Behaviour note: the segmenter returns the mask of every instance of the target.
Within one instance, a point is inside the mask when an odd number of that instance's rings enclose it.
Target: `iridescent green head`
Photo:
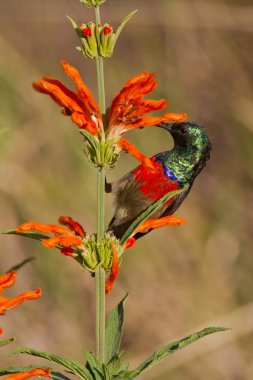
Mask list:
[[[203,127],[194,122],[183,122],[181,123],[161,123],[160,127],[170,132],[174,141],[174,147],[171,151],[167,152],[165,159],[166,163],[177,176],[183,181],[189,181],[194,179],[202,169],[207,161],[210,157],[211,143],[207,134]]]

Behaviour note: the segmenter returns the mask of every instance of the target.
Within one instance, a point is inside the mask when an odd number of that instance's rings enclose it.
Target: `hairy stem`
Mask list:
[[[96,284],[96,355],[100,362],[105,362],[105,271],[102,267],[98,267],[95,274]],[[97,224],[97,239],[99,239],[103,236],[105,229],[105,167],[99,167],[97,174],[97,197],[98,201]],[[104,123],[105,128],[105,114],[106,110],[105,105],[105,95],[104,76],[103,61],[102,57],[97,57],[96,60],[97,75],[98,91],[99,103],[101,111],[103,115]],[[99,8],[98,6],[95,7],[96,23],[101,25],[100,13]]]

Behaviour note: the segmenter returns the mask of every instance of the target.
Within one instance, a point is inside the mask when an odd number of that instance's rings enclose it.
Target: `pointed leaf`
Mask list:
[[[111,312],[109,316],[108,323],[106,330],[106,335],[105,339],[106,345],[106,363],[108,363],[113,357],[115,355],[119,353],[120,346],[123,332],[124,314],[124,305],[128,294],[125,295],[125,296],[116,307]]]
[[[15,340],[15,338],[11,338],[6,340],[1,340],[0,343],[0,347],[7,345],[14,342]]]
[[[72,25],[76,33],[79,38],[83,39],[83,35],[84,36],[81,29],[80,28],[77,24],[70,16],[65,16],[68,18]]]
[[[10,230],[8,231],[4,231],[0,232],[0,234],[10,234],[23,236],[37,240],[41,240],[48,239],[50,236],[43,234],[42,234],[35,232],[18,232],[15,230]]]
[[[183,189],[172,191],[170,192],[165,195],[156,202],[155,202],[146,210],[132,223],[123,236],[120,241],[122,245],[127,241],[127,240],[134,232],[141,223],[150,217],[153,213],[164,205],[168,200],[181,193],[187,190],[189,186],[186,186],[182,188]]]
[[[128,379],[133,379],[143,372],[157,364],[168,356],[207,335],[217,332],[229,330],[227,328],[219,327],[208,327],[184,338],[169,344],[161,349],[156,351],[137,368]]]
[[[18,270],[28,263],[36,259],[34,258],[36,257],[30,257],[22,261],[14,266],[13,266],[6,271],[6,273],[8,273],[14,270]]]
[[[126,373],[128,373],[128,364],[125,364],[121,363],[121,360],[120,355],[117,354],[112,357],[112,358],[108,363],[106,366],[110,377],[114,379],[114,378],[118,379],[119,378],[125,378]]]
[[[103,380],[103,370],[101,365],[95,355],[91,352],[86,352],[85,355],[85,357],[87,361],[86,367],[89,371],[89,372],[93,374],[94,380]]]
[[[80,363],[71,359],[66,358],[46,352],[39,351],[34,349],[26,348],[21,348],[17,350],[12,354],[27,354],[43,358],[61,365],[66,368],[73,374],[77,375],[79,378],[87,380],[93,380],[92,376],[91,375],[87,369]]]
[[[114,43],[115,45],[116,41],[118,38],[121,32],[125,26],[126,24],[138,10],[137,9],[133,11],[130,14],[125,17],[121,24],[118,28],[115,34],[116,36],[115,43]]]

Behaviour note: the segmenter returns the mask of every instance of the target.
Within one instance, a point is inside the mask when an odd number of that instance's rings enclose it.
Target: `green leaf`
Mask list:
[[[8,273],[14,270],[18,270],[28,263],[36,259],[34,257],[30,257],[24,260],[12,267],[7,270],[6,273]]]
[[[85,357],[87,361],[86,367],[89,371],[89,372],[93,374],[94,380],[103,380],[103,369],[101,365],[95,355],[91,352],[86,352],[85,355]]]
[[[219,327],[209,327],[204,329],[186,337],[169,344],[161,349],[156,351],[147,359],[135,369],[129,379],[134,379],[143,372],[152,367],[160,362],[168,356],[178,351],[188,345],[194,342],[207,335],[217,332],[229,330],[227,328]]]
[[[126,24],[138,10],[137,9],[133,11],[130,14],[125,17],[121,24],[118,28],[115,34],[116,36],[116,38],[114,44],[115,44],[121,32],[125,26]]]
[[[46,359],[54,362],[61,365],[66,368],[73,374],[77,375],[79,378],[87,380],[93,380],[92,376],[91,375],[87,369],[80,363],[71,359],[66,358],[46,352],[39,351],[34,349],[26,348],[21,348],[17,350],[12,354],[27,354]]]
[[[83,39],[83,35],[82,31],[75,21],[69,16],[65,16],[68,18],[72,25],[76,33],[79,38]]]
[[[188,190],[188,186],[186,186],[182,188],[182,189],[169,192],[156,202],[155,202],[146,210],[132,223],[123,236],[120,241],[123,246],[124,244],[127,240],[134,232],[141,223],[147,219],[156,211],[164,205],[168,200],[181,193]]]
[[[125,364],[121,363],[121,360],[120,355],[117,354],[112,357],[112,358],[106,366],[110,377],[114,379],[123,378],[125,378],[125,376],[128,372],[128,364]]]
[[[15,340],[15,338],[11,338],[6,340],[1,340],[0,343],[0,347],[7,345],[14,342]]]
[[[55,380],[71,380],[71,379],[64,375],[48,367],[39,365],[40,366],[34,366],[16,367],[17,366],[10,367],[6,369],[0,369],[0,376],[8,375],[16,373],[22,373],[30,371],[37,368],[48,369],[50,370],[51,374],[50,378],[54,379]]]
[[[18,232],[15,230],[11,230],[7,231],[4,231],[0,232],[0,234],[10,234],[23,236],[37,240],[41,241],[42,240],[50,238],[50,236],[43,234],[42,234],[35,232]]]
[[[105,338],[106,350],[106,363],[108,363],[115,355],[119,353],[120,346],[123,332],[124,314],[124,305],[128,294],[125,295],[125,296],[116,307],[111,312],[109,316],[108,323],[108,324],[106,328]]]

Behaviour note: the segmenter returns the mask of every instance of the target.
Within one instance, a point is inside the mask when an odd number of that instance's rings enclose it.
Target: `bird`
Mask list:
[[[121,239],[124,234],[131,224],[150,206],[171,191],[178,190],[186,187],[187,190],[178,194],[168,201],[153,214],[149,219],[157,219],[168,215],[172,215],[179,207],[187,196],[192,187],[195,179],[205,166],[207,161],[210,157],[212,146],[207,133],[202,126],[195,122],[179,122],[175,123],[162,123],[156,126],[163,128],[170,133],[174,141],[174,147],[170,150],[159,153],[150,158],[154,166],[154,171],[142,164],[129,172],[120,179],[112,183],[106,183],[105,192],[113,194],[114,214],[109,224],[108,229],[117,239]],[[136,240],[149,232],[148,230],[134,235]]]

